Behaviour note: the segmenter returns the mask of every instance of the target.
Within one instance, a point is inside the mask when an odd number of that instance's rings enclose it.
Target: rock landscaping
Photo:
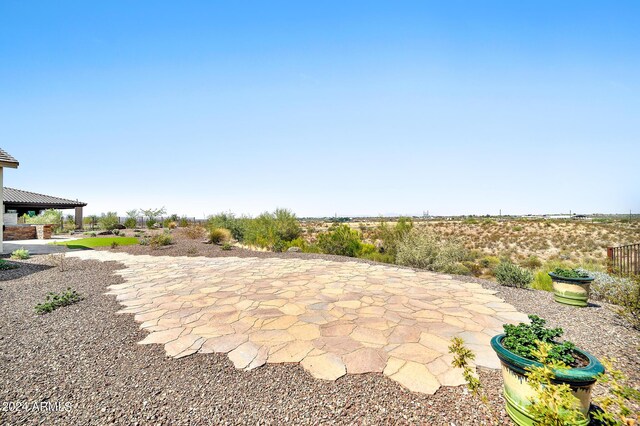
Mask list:
[[[519,321],[524,313],[540,315],[566,331],[564,337],[598,357],[613,356],[637,388],[640,383],[640,333],[629,328],[604,302],[579,309],[554,303],[552,293],[507,287],[474,278],[450,276],[331,256],[290,252],[277,254],[239,249],[223,250],[217,246],[178,237],[167,247],[133,246],[69,253],[64,271],[50,265],[45,255],[18,262],[21,268],[4,271],[0,283],[0,355],[6,368],[0,370],[0,398],[6,404],[44,403],[58,410],[5,410],[0,413],[0,424],[181,424],[218,423],[375,424],[386,423],[447,425],[488,424],[487,409],[462,386],[458,372],[449,366],[445,347],[448,337],[459,334],[478,355],[478,370],[491,407],[502,423],[508,423],[501,394],[502,380],[496,367],[497,359],[488,347],[490,336],[501,332],[501,323]],[[82,301],[39,316],[33,308],[51,292],[59,292],[70,288],[82,294]]]

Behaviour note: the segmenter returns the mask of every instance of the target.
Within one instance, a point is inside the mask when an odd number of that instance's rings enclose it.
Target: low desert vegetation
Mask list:
[[[30,258],[30,254],[29,250],[22,248],[14,250],[11,254],[11,259],[21,260],[25,260]]]
[[[529,270],[521,267],[509,261],[502,262],[496,267],[494,272],[497,282],[503,285],[508,286],[522,288],[527,288],[534,280],[534,274]]]
[[[79,302],[83,298],[75,291],[70,288],[66,288],[68,289],[59,293],[55,293],[51,292],[47,294],[46,299],[43,303],[35,305],[35,309],[36,313],[43,314],[51,312],[61,307],[70,305]]]
[[[15,269],[19,267],[16,263],[8,262],[6,260],[2,259],[0,259],[0,270],[10,270]]]
[[[209,231],[208,239],[210,243],[215,244],[223,244],[228,243],[231,239],[231,231],[227,229],[223,228],[211,228]]]

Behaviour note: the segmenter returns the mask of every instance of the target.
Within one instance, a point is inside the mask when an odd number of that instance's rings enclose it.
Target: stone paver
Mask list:
[[[448,347],[451,337],[460,336],[476,354],[476,365],[499,369],[499,362],[489,345],[490,337],[501,332],[503,323],[527,321],[526,316],[478,284],[458,281],[447,275],[358,262],[337,262],[317,259],[164,257],[101,251],[70,252],[71,257],[122,262],[127,268],[117,271],[126,283],[111,286],[108,291],[124,306],[118,313],[131,313],[149,334],[139,344],[163,344],[168,356],[178,358],[197,353],[225,352],[236,368],[250,370],[268,363],[298,363],[317,379],[334,380],[346,374],[382,373],[414,392],[433,393],[442,385],[455,386],[463,383],[461,371],[452,368]]]

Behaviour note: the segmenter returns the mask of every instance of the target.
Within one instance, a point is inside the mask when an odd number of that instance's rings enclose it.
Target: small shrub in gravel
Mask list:
[[[434,271],[464,275],[469,273],[467,268],[460,263],[468,258],[468,253],[461,242],[456,239],[449,239],[441,238],[431,231],[414,228],[403,237],[398,244],[396,260],[399,265],[407,266],[426,269]]]
[[[227,251],[232,250],[232,247],[230,243],[227,242],[222,245],[221,249]]]
[[[199,225],[195,225],[191,226],[188,226],[184,228],[183,232],[186,237],[190,239],[200,239],[204,237],[206,233],[206,229],[203,227]]]
[[[231,238],[231,233],[228,229],[222,228],[213,228],[209,230],[209,236],[208,238],[210,243],[215,244],[219,244],[228,243]]]
[[[36,313],[41,314],[48,313],[60,307],[67,306],[76,303],[82,299],[80,295],[74,290],[71,290],[71,288],[67,288],[67,290],[56,294],[56,293],[51,292],[47,294],[45,302],[41,304],[37,304],[35,307]]]
[[[13,263],[7,262],[6,260],[2,259],[0,259],[0,270],[10,270],[18,268],[19,266]]]
[[[23,248],[21,248],[16,250],[11,253],[11,258],[13,259],[17,259],[24,260],[29,259],[30,255],[29,251]]]
[[[153,248],[157,248],[163,246],[167,246],[173,243],[173,239],[169,233],[163,233],[155,235],[148,240],[148,245],[149,245]]]
[[[517,265],[510,262],[501,262],[495,269],[495,276],[499,284],[512,287],[523,288],[529,287],[532,281],[534,281],[534,276],[532,272]]]

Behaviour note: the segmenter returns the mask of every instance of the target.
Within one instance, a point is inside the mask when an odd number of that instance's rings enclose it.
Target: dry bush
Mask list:
[[[183,229],[183,231],[184,235],[191,239],[199,239],[204,237],[206,233],[206,229],[203,227],[199,225],[192,225],[194,226],[189,226]]]
[[[209,232],[209,242],[215,244],[219,244],[228,243],[231,239],[231,233],[228,229],[222,228],[212,228]]]

